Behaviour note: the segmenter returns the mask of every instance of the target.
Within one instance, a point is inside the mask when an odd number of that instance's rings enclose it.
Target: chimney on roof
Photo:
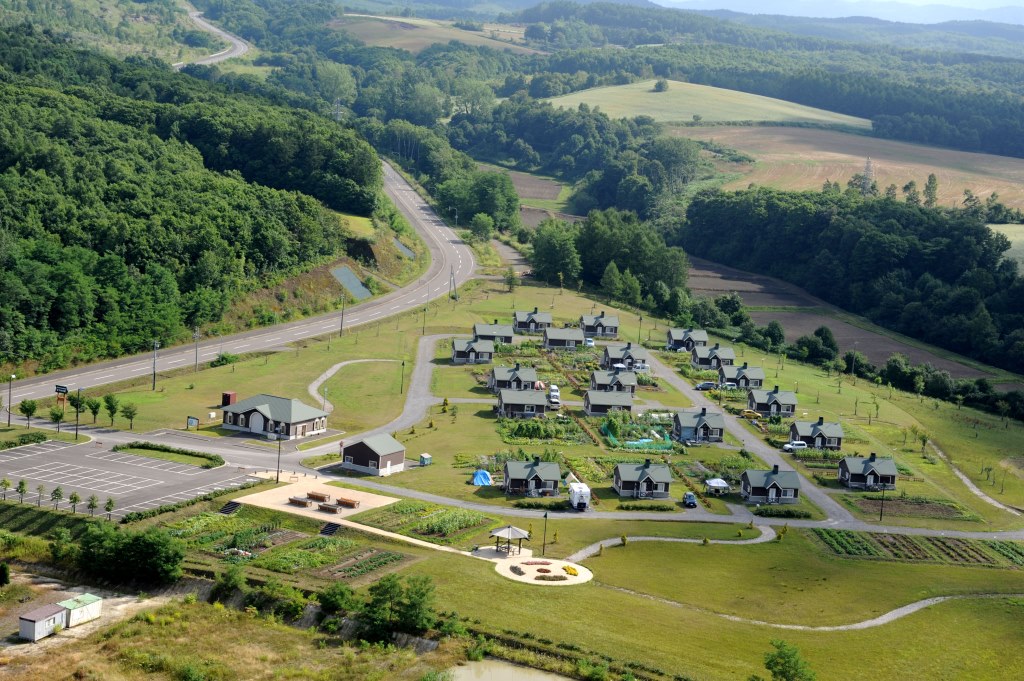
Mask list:
[[[494,320],[494,325],[498,325],[498,320],[496,317]]]
[[[630,350],[631,348],[631,341],[627,342],[626,350]]]
[[[720,345],[720,344],[716,342],[716,343],[713,347],[714,349],[718,349]]]
[[[819,416],[818,423],[819,426],[823,425],[824,421],[823,420],[823,416]]]
[[[780,392],[779,391],[779,386],[777,385],[775,385],[773,391],[771,392],[776,393]]]
[[[614,370],[614,375],[619,375],[620,371],[620,369],[617,365]]]
[[[602,318],[604,318],[605,314],[605,312],[603,309],[600,313],[599,317]]]
[[[644,463],[644,467],[649,467],[651,464],[651,459],[647,458]]]
[[[520,370],[520,362],[516,362],[515,366],[515,370],[518,371]]]
[[[876,459],[876,453],[872,452],[870,455],[869,460],[870,461],[874,462]]]
[[[772,470],[772,474],[775,475],[779,474],[779,465],[775,463]]]
[[[537,312],[539,311],[537,306],[535,306],[533,313],[535,314],[539,313]]]
[[[706,407],[702,407],[701,415],[704,416],[706,416],[707,412],[707,408]]]
[[[541,459],[540,456],[535,456],[534,459],[534,465],[536,466],[540,464],[541,463]]]
[[[746,361],[745,361],[742,366],[742,369],[747,369],[748,365]]]

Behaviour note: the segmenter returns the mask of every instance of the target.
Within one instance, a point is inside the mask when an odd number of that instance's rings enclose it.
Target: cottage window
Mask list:
[[[353,461],[353,457],[348,455],[344,456],[344,462],[347,463],[352,463]]]
[[[524,408],[524,412],[527,413],[534,413],[535,409],[534,405],[525,405]]]
[[[836,445],[837,443],[837,438],[827,438],[826,443],[827,445],[832,446]]]
[[[233,424],[234,420],[234,415],[231,413],[226,413],[225,416],[225,423],[231,425]]]
[[[372,461],[369,461],[369,468],[374,469],[378,468],[377,467],[377,463],[378,462],[370,460]]]
[[[245,415],[239,415],[238,420],[238,425],[242,427],[246,427],[246,419]]]
[[[794,491],[791,489],[783,489],[782,492],[782,497],[785,498],[792,498],[794,495]]]

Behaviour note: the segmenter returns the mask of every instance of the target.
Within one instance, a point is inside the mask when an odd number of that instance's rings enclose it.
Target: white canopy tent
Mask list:
[[[721,495],[731,492],[731,487],[727,482],[720,478],[713,478],[705,481],[705,493],[708,494]]]

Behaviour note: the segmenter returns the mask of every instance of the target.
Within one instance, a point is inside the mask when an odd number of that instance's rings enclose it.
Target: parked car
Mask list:
[[[584,346],[590,348],[596,347],[595,346],[595,342],[593,338],[585,338],[584,341]]]
[[[689,447],[697,447],[702,446],[702,442],[698,440],[692,440],[688,439],[684,441],[684,446]]]
[[[558,395],[552,395],[548,397],[549,407],[555,410],[559,410],[561,406],[560,399]]]
[[[560,398],[560,390],[559,386],[554,384],[549,384],[549,397]]]
[[[705,381],[695,385],[695,389],[699,391],[703,391],[712,390],[716,388],[717,384],[711,381]]]
[[[741,412],[741,418],[750,419],[760,419],[761,415],[757,412],[749,409],[746,409]]]
[[[683,505],[687,508],[696,508],[698,504],[697,498],[693,492],[685,492],[683,499]]]
[[[802,441],[793,441],[783,445],[782,449],[787,452],[791,452],[797,450],[807,449],[808,447],[807,443]]]
[[[728,390],[732,391],[737,389],[737,384],[733,382],[726,382],[719,385],[720,388],[724,390]]]

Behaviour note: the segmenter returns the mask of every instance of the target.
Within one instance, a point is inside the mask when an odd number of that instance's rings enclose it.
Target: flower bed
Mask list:
[[[552,574],[539,574],[533,578],[538,581],[567,581],[568,577],[564,575]]]
[[[522,567],[517,565],[513,565],[509,568],[511,572],[519,576],[524,576],[525,572]]]
[[[579,574],[578,570],[574,567],[569,565],[565,565],[561,567],[565,573],[570,576],[578,576]]]
[[[547,566],[552,564],[548,561],[536,560],[532,560],[530,561],[525,561],[521,563],[522,565],[539,566]]]

